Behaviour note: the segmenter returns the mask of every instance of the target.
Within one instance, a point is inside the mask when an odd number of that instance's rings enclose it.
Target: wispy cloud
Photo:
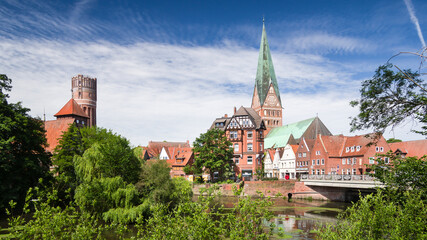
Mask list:
[[[406,6],[408,10],[409,15],[410,13],[410,18],[413,23],[414,24],[418,34],[418,36],[423,47],[427,47],[426,46],[424,39],[419,23],[417,16],[416,18],[415,10],[414,8],[411,0],[404,0]]]
[[[192,140],[208,128],[213,120],[225,113],[231,113],[233,106],[249,106],[254,83],[258,53],[256,49],[232,46],[215,46],[207,47],[149,43],[145,42],[125,46],[107,42],[70,42],[41,40],[37,41],[0,39],[0,50],[3,54],[0,58],[0,71],[5,73],[14,80],[12,96],[12,101],[22,101],[24,105],[30,107],[34,116],[42,116],[44,107],[48,117],[52,117],[70,98],[70,78],[77,74],[86,74],[98,78],[98,124],[116,131],[131,139],[134,144],[145,144],[150,140]],[[324,58],[311,55],[290,56],[273,52],[277,75],[283,77],[280,81],[285,109],[285,122],[290,122],[287,117],[298,109],[300,104],[306,102],[312,117],[316,113],[338,117],[330,111],[348,112],[349,92],[356,92],[356,87],[348,84],[350,76],[340,64],[326,63]],[[326,110],[319,104],[310,103],[315,93],[308,93],[299,97],[298,104],[285,96],[289,93],[312,84],[323,90],[322,95],[325,99],[338,98],[341,102],[332,109]],[[339,116],[343,121],[341,127],[345,132],[349,129],[345,122],[346,116]],[[310,75],[309,70],[315,70],[316,74]],[[346,81],[338,79],[347,75]],[[293,78],[296,84],[288,84]],[[306,74],[306,78],[295,78]],[[327,97],[333,93],[333,97]]]

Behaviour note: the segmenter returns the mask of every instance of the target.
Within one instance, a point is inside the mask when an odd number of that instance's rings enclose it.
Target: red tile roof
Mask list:
[[[74,119],[72,118],[62,118],[64,119],[60,119],[48,121],[47,120],[44,124],[46,132],[46,135],[48,146],[46,149],[47,151],[52,152],[57,145],[59,140],[63,134],[63,133],[67,131],[70,125],[70,124],[74,123]]]
[[[191,147],[166,147],[165,149],[167,152],[170,158],[170,159],[166,161],[172,166],[186,166],[193,157],[193,152]]]
[[[89,118],[89,117],[78,104],[74,99],[70,99],[61,109],[59,112],[54,115],[55,117],[62,116],[74,115]]]
[[[343,148],[344,140],[345,142],[345,137],[342,135],[336,135],[334,136],[319,136],[318,139],[319,140],[322,142],[324,147],[330,156],[339,156],[341,153],[341,149]]]
[[[160,154],[161,151],[164,146],[166,150],[167,147],[190,147],[189,142],[160,142],[150,141],[147,147],[144,148],[147,152],[150,158],[157,158]],[[170,157],[169,153],[168,154]]]
[[[291,145],[293,152],[296,153],[298,149],[299,145]]]
[[[391,143],[389,145],[392,151],[395,152],[398,150],[406,154],[407,157],[422,157],[422,156],[427,154],[427,139],[423,140],[407,141],[403,142]]]

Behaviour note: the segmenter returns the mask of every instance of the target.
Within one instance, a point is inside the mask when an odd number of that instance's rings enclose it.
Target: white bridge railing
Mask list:
[[[301,176],[301,180],[319,180],[338,181],[375,181],[375,178],[368,175],[334,175],[336,174],[328,175],[318,175],[302,174]]]

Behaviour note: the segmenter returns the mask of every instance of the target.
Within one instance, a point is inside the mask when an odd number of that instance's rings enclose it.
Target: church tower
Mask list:
[[[76,75],[78,76],[72,77],[72,97],[83,110],[89,118],[88,126],[96,126],[96,113],[97,91],[97,79],[86,76],[80,75]]]
[[[282,126],[282,106],[279,89],[270,52],[264,21],[263,19],[263,25],[261,41],[258,62],[255,84],[253,95],[252,103],[251,107],[257,112],[264,121],[267,129],[267,133],[273,128],[280,126]]]

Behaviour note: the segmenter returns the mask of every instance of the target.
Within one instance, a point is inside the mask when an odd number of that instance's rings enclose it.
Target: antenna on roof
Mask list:
[[[46,121],[45,112],[45,106],[44,108],[43,119],[44,123]]]

